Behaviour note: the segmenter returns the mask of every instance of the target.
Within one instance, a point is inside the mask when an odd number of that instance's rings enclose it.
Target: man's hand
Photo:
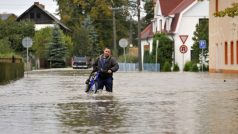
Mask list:
[[[112,73],[112,70],[108,70],[108,73]]]

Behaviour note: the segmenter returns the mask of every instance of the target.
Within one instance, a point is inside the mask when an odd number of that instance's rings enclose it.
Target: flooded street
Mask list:
[[[80,70],[66,70],[57,72],[47,71],[35,71],[31,72],[22,79],[7,85],[0,86],[0,126],[1,134],[78,134],[76,133],[105,134],[109,133],[116,134],[120,133],[139,134],[234,134],[238,132],[238,75],[199,73],[155,73],[147,72],[139,73],[119,72],[114,74],[114,86],[113,93],[109,94],[104,91],[100,94],[93,95],[89,95],[84,92],[85,87],[84,83],[89,74],[80,73]]]

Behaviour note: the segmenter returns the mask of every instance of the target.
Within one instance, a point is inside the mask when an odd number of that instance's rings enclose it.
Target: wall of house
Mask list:
[[[209,29],[209,72],[217,72],[230,73],[234,73],[238,74],[238,16],[234,17],[235,18],[227,17],[214,17],[213,13],[217,12],[216,11],[216,6],[215,1],[210,1],[210,8]],[[232,2],[233,3],[238,1],[236,0],[232,0],[226,1],[222,0],[218,0],[218,11],[223,10],[228,7],[231,7]]]
[[[54,24],[35,24],[35,29],[36,31],[39,30],[43,28],[50,27],[54,27]]]
[[[191,60],[191,48],[193,44],[194,43],[192,39],[194,31],[196,30],[196,24],[198,24],[200,18],[208,18],[209,12],[208,5],[209,7],[209,2],[205,1],[203,2],[199,2],[193,5],[192,5],[182,12],[182,15],[178,23],[177,29],[176,30],[176,34],[174,35],[175,43],[175,64],[176,62],[179,66],[180,70],[182,70],[186,62]],[[188,37],[185,43],[184,44],[185,45],[187,46],[188,50],[185,54],[182,54],[179,49],[182,44],[183,46],[183,43],[179,36],[182,35],[188,35]]]
[[[147,42],[147,40],[141,40],[141,47],[142,45],[141,49],[142,61],[143,64],[144,62],[144,55],[145,47],[146,49],[148,44],[149,46],[149,52],[151,53],[152,52],[152,48],[153,38],[149,38]]]
[[[198,22],[198,19],[196,18],[185,17],[187,18],[182,18],[181,22],[180,27],[177,34],[176,33],[174,37],[175,41],[175,64],[176,62],[179,66],[180,70],[182,70],[186,62],[191,60],[191,47],[193,44],[193,39],[192,41],[193,33],[195,30],[195,26]],[[186,45],[188,49],[186,53],[182,54],[180,51],[180,47],[181,45]],[[180,38],[181,35],[186,35],[188,36],[187,39],[184,44],[183,43]]]

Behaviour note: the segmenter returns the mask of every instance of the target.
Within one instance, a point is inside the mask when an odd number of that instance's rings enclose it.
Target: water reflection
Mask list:
[[[59,112],[58,116],[60,120],[65,126],[65,128],[71,128],[71,130],[67,129],[63,131],[70,134],[72,130],[73,131],[80,133],[82,132],[87,133],[109,133],[116,132],[115,130],[123,125],[122,122],[124,119],[124,109],[120,107],[120,106],[117,101],[118,100],[115,100],[113,95],[88,95],[88,102],[84,102],[64,103],[59,103],[57,106],[58,110],[59,108]]]

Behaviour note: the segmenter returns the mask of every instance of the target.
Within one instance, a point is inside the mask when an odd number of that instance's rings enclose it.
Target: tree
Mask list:
[[[46,52],[47,48],[49,48],[49,42],[51,41],[52,37],[52,28],[48,27],[46,28],[44,28],[38,31],[36,31],[34,38],[34,43],[32,47],[33,50],[36,57],[39,58],[45,58],[47,57],[47,53]]]
[[[142,21],[144,23],[142,23],[144,27],[145,27],[151,23],[151,21],[154,17],[154,4],[153,0],[149,0],[145,2],[144,9],[146,13],[146,14]]]
[[[194,43],[192,47],[192,56],[191,60],[195,63],[199,63],[200,60],[201,62],[202,54],[202,49],[199,48],[199,41],[201,40],[205,40],[207,43],[207,45],[205,49],[203,50],[204,58],[207,59],[208,55],[208,47],[209,49],[208,40],[208,19],[202,19],[196,26],[196,31],[195,29],[194,35],[192,39],[193,39]]]
[[[126,20],[126,18],[129,14],[128,13],[128,0],[85,0],[77,0],[73,1],[63,0],[56,0],[59,6],[59,10],[58,10],[63,22],[71,29],[73,30],[72,36],[74,43],[74,54],[78,55],[82,55],[86,53],[86,55],[90,55],[95,54],[93,50],[88,48],[95,48],[95,43],[92,43],[91,38],[92,40],[92,35],[96,35],[97,43],[98,48],[108,47],[111,48],[113,47],[113,36],[112,31],[113,27],[112,18],[112,8],[110,7],[121,8],[118,10],[116,10],[116,16],[117,38],[117,43],[120,38],[124,37],[128,37],[129,33],[128,34],[129,25],[130,21]],[[83,24],[87,19],[89,15],[91,21],[90,25],[94,28],[93,32],[90,28],[85,28]],[[86,47],[88,51],[85,51]],[[125,7],[123,9],[120,7]]]
[[[34,27],[34,23],[30,21],[23,21],[17,22],[13,19],[11,18],[9,19],[4,21],[0,21],[0,39],[3,39],[8,41],[11,48],[12,49],[16,52],[19,53],[21,53],[26,50],[25,49],[22,45],[22,39],[27,36],[32,37],[34,36],[35,31]]]
[[[171,63],[172,63],[172,59],[173,47],[173,41],[170,39],[169,39],[167,35],[163,33],[159,34],[155,34],[153,38],[153,49],[152,54],[155,55],[156,55],[156,41],[159,40],[158,50],[157,54],[158,52],[158,58],[157,56],[158,61],[156,62],[160,63],[160,66],[163,67],[166,62]]]
[[[234,3],[233,2],[232,7],[229,7],[222,11],[221,11],[214,13],[214,16],[219,17],[223,17],[227,15],[227,16],[232,17],[238,16],[238,3]]]
[[[15,52],[13,51],[15,50],[11,49],[9,44],[10,44],[8,40],[4,39],[0,39],[0,55],[3,54],[7,54]]]
[[[50,44],[49,45],[48,53],[49,59],[48,59],[50,63],[50,67],[56,68],[61,67],[65,67],[65,62],[66,54],[67,50],[66,52],[66,47],[63,41],[62,36],[62,31],[60,31],[59,26],[55,24],[55,25],[52,32],[52,39]]]
[[[152,53],[149,53],[149,51],[145,51],[144,56],[144,62],[149,63],[160,63],[160,66],[163,67],[166,62],[171,63],[172,63],[172,57],[173,47],[173,43],[171,39],[169,39],[167,35],[163,33],[159,34],[155,34],[153,38],[153,40]],[[156,43],[158,39],[159,41],[158,48],[156,48]],[[156,62],[156,57],[157,56],[157,60]],[[157,51],[157,55],[156,55],[156,51]]]

